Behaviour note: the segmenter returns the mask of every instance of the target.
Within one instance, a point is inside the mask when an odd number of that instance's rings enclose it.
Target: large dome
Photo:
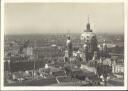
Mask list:
[[[85,33],[81,34],[81,40],[85,42],[91,41],[93,37],[97,36],[93,33],[91,32],[83,32]]]

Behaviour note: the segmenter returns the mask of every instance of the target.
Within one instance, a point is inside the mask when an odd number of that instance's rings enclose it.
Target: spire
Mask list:
[[[89,15],[88,18],[88,22],[86,26],[88,32],[89,30],[90,32],[90,26],[89,19]]]
[[[89,23],[89,14],[88,16],[88,25]]]
[[[68,40],[70,40],[70,35],[68,35]]]
[[[69,41],[70,39],[70,30],[68,30],[68,37],[67,35]]]
[[[70,57],[72,54],[72,44],[70,36],[70,30],[68,30],[68,34],[66,43],[66,47],[68,51],[68,56]]]

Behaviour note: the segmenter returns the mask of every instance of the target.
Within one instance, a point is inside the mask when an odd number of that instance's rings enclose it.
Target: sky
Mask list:
[[[96,33],[124,33],[124,18],[123,3],[7,3],[5,4],[4,19],[5,20],[4,22],[5,34],[34,34],[53,33],[66,33],[70,31],[70,33],[83,33],[86,28],[86,24],[88,20],[88,15],[89,17],[89,21],[91,25],[91,29]]]

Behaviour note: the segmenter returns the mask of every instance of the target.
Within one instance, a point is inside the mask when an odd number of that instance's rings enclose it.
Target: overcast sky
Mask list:
[[[82,33],[86,27],[87,19],[89,14],[90,19],[91,29],[93,29],[94,32],[99,33],[123,33],[124,31],[123,25],[124,26],[123,16],[124,11],[123,10],[123,4],[119,3],[6,3],[5,6],[5,34],[31,34],[40,33],[38,34],[45,33],[66,33],[69,31],[72,33]]]

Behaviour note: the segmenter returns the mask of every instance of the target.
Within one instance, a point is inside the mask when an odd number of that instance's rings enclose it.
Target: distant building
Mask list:
[[[124,71],[124,67],[121,65],[113,65],[112,68],[112,73],[121,73],[122,72],[123,73]]]
[[[69,57],[68,52],[68,50],[66,50],[65,53],[65,57]]]
[[[124,68],[123,65],[119,62],[123,60],[122,58],[122,60],[117,56],[113,56],[111,57],[112,65],[112,72],[115,73],[124,72]]]
[[[104,65],[108,65],[111,66],[112,64],[111,58],[107,58],[102,61],[102,62]]]
[[[26,54],[28,56],[32,56],[33,54],[33,48],[32,47],[28,47],[23,49],[24,54]]]

